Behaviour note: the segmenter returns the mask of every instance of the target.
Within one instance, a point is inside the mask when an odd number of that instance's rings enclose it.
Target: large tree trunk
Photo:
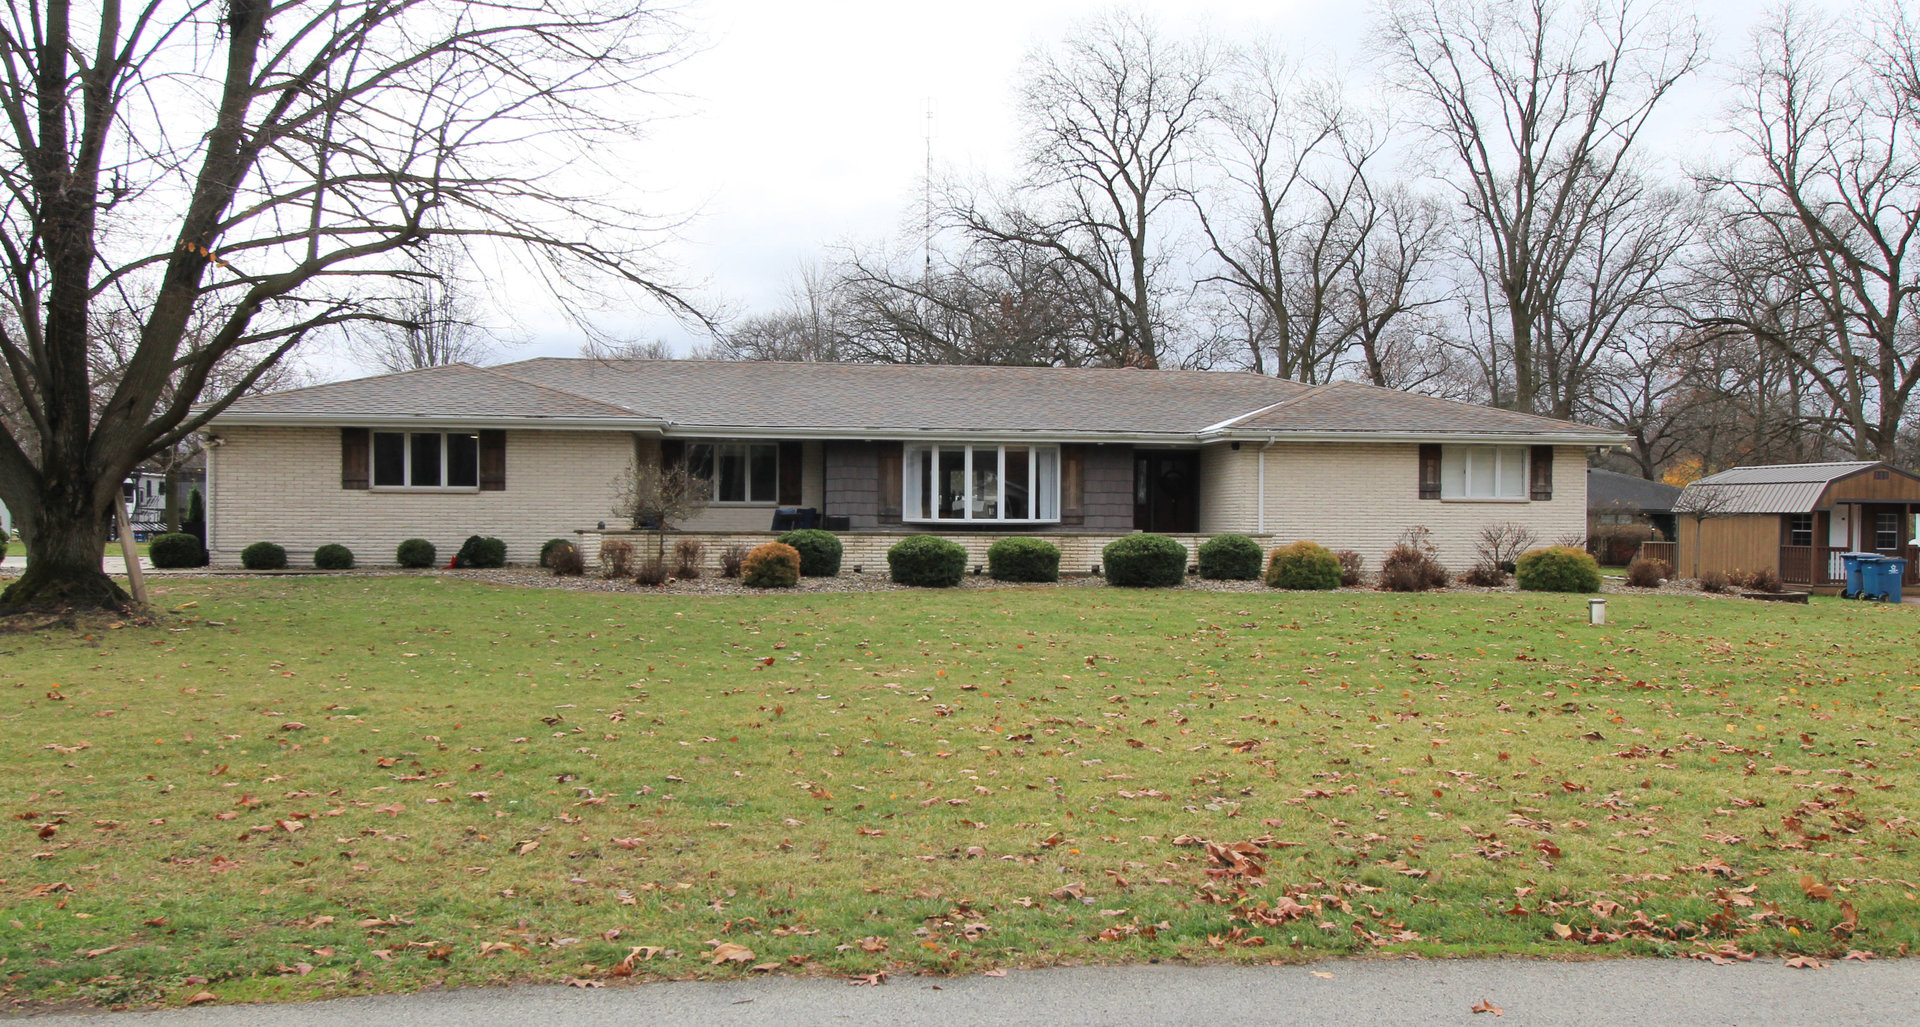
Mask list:
[[[21,577],[0,594],[0,613],[33,608],[115,608],[127,605],[132,598],[101,570],[105,512],[96,509],[89,496],[91,489],[72,489],[51,483],[41,508],[21,515],[28,563]]]

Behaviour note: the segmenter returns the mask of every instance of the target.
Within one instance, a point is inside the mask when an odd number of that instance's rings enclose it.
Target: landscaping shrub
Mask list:
[[[1247,536],[1238,534],[1222,534],[1214,537],[1199,546],[1197,552],[1198,571],[1201,578],[1213,580],[1254,580],[1260,576],[1263,553],[1259,544]]]
[[[967,550],[959,544],[933,535],[918,535],[901,541],[889,549],[887,558],[891,580],[899,584],[928,587],[952,587],[958,585],[966,572]]]
[[[569,577],[582,576],[585,572],[584,558],[577,547],[571,543],[567,543],[548,554],[548,566],[556,577]]]
[[[1477,564],[1460,576],[1461,583],[1472,587],[1503,587],[1508,583],[1509,577],[1508,572],[1498,565],[1483,563]]]
[[[1710,570],[1700,574],[1697,580],[1697,584],[1702,591],[1717,594],[1726,592],[1731,585],[1730,577],[1722,571]]]
[[[678,540],[675,546],[676,566],[674,572],[675,577],[688,580],[697,579],[700,575],[700,565],[704,550],[702,543],[696,539],[687,538]]]
[[[1436,550],[1430,540],[1431,533],[1427,528],[1417,526],[1404,532],[1381,564],[1379,587],[1384,590],[1399,592],[1414,592],[1443,587],[1449,582],[1449,574],[1438,561]]]
[[[1329,550],[1312,541],[1302,540],[1274,550],[1269,560],[1265,578],[1265,584],[1277,588],[1299,590],[1330,590],[1340,586],[1341,570],[1338,558]]]
[[[1005,538],[995,542],[987,552],[987,565],[990,576],[996,580],[1018,582],[1054,582],[1059,580],[1060,549],[1050,543],[1036,538]]]
[[[1364,567],[1364,559],[1361,554],[1353,550],[1342,550],[1335,553],[1341,568],[1341,587],[1356,587],[1362,583]]]
[[[1519,588],[1529,591],[1577,593],[1599,592],[1600,578],[1597,561],[1583,549],[1570,546],[1550,546],[1529,551],[1520,557],[1516,564],[1516,577]]]
[[[791,547],[799,553],[801,562],[801,575],[808,577],[832,577],[838,575],[843,552],[842,543],[833,533],[818,529],[799,529],[784,533],[775,540]]]
[[[149,558],[154,568],[165,569],[189,568],[202,566],[207,562],[204,547],[198,537],[183,532],[160,535],[151,541],[149,551]],[[4,555],[4,540],[0,540],[0,556]]]
[[[426,540],[412,537],[400,543],[396,550],[396,562],[403,568],[425,568],[434,566],[437,558],[436,548]]]
[[[664,584],[668,577],[667,569],[664,561],[656,557],[650,557],[642,561],[634,577],[635,582],[641,586],[652,587]]]
[[[539,552],[538,566],[542,568],[552,568],[551,558],[554,552],[562,547],[574,548],[573,543],[565,538],[552,538],[543,543]]]
[[[600,549],[600,565],[603,576],[610,578],[625,578],[631,573],[631,563],[633,548],[632,543],[622,540],[603,540]]]
[[[1738,584],[1747,590],[1768,593],[1778,593],[1784,590],[1784,583],[1777,571],[1769,567],[1737,576]]]
[[[1501,580],[1496,584],[1505,585],[1504,574],[1513,573],[1519,556],[1534,547],[1537,538],[1530,529],[1518,523],[1509,521],[1483,527],[1476,537],[1475,546],[1478,565],[1501,572]]]
[[[1673,569],[1666,561],[1641,557],[1637,557],[1628,565],[1626,575],[1626,584],[1632,587],[1643,588],[1657,588],[1673,577]]]
[[[801,556],[794,547],[777,541],[763,544],[752,549],[742,562],[741,579],[744,585],[755,588],[785,588],[795,586],[801,575]]]
[[[1187,550],[1177,541],[1164,535],[1145,533],[1126,536],[1106,545],[1101,552],[1108,585],[1124,587],[1171,587],[1180,585],[1184,579],[1188,557]]]
[[[745,545],[735,544],[729,546],[721,552],[719,560],[724,578],[737,578],[741,576],[743,565],[749,551]]]
[[[315,568],[323,570],[348,570],[353,568],[355,560],[354,555],[348,547],[338,544],[327,544],[316,549],[313,559]]]
[[[278,570],[287,568],[287,556],[284,547],[268,542],[258,542],[248,546],[242,551],[241,558],[243,567],[250,570]]]
[[[474,535],[467,538],[457,553],[453,563],[454,568],[494,569],[504,567],[506,562],[506,544],[497,538]]]

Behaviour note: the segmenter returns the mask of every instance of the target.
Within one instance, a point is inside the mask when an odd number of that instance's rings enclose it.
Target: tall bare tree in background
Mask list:
[[[1637,168],[1640,133],[1674,86],[1705,59],[1697,23],[1668,0],[1394,0],[1386,6],[1380,45],[1394,80],[1413,107],[1408,116],[1428,132],[1445,155],[1449,181],[1475,234],[1471,264],[1485,276],[1487,299],[1499,305],[1501,321],[1486,320],[1489,366],[1501,366],[1495,397],[1502,405],[1569,416],[1573,389],[1552,375],[1577,368],[1581,360],[1556,360],[1555,315],[1576,264],[1594,245],[1597,230],[1626,213],[1620,205]]]
[[[1028,133],[1027,174],[1020,196],[994,199],[963,193],[949,198],[947,218],[970,237],[1042,249],[1076,265],[1110,300],[1118,318],[1103,357],[1113,363],[1157,368],[1168,346],[1165,302],[1169,293],[1167,225],[1187,189],[1180,176],[1189,156],[1187,147],[1208,116],[1215,59],[1205,43],[1167,38],[1144,16],[1113,11],[1083,26],[1059,46],[1029,56],[1020,95],[1020,112]]]
[[[1731,132],[1742,152],[1730,166],[1704,176],[1724,207],[1715,305],[1700,312],[1697,322],[1708,330],[1743,334],[1789,362],[1823,401],[1812,415],[1858,458],[1897,460],[1920,373],[1920,257],[1910,250],[1920,239],[1920,41],[1904,11],[1890,4],[1882,21],[1865,29],[1833,23],[1792,8],[1781,9],[1758,33],[1742,69],[1741,94]]]
[[[410,277],[413,287],[398,298],[389,314],[391,321],[371,320],[352,327],[348,350],[363,366],[379,372],[397,373],[461,363],[481,364],[492,358],[494,348],[480,322],[480,306],[454,249],[444,242],[417,247],[418,273]]]
[[[0,322],[9,404],[0,414],[0,495],[24,529],[30,563],[0,604],[115,605],[127,597],[101,570],[100,528],[134,465],[174,446],[264,377],[309,334],[354,320],[383,319],[381,286],[412,273],[408,251],[435,234],[511,239],[552,280],[620,282],[680,310],[686,306],[647,269],[632,213],[594,202],[600,184],[622,179],[594,173],[634,128],[635,92],[673,54],[681,35],[647,3],[367,1],[308,2],[154,0],[131,7],[106,0],[97,4],[13,3],[0,31],[0,110],[7,124],[0,160],[0,262],[7,316]],[[95,327],[116,310],[138,326],[137,341],[112,383],[95,380]],[[219,368],[236,371],[225,387],[213,387]]]

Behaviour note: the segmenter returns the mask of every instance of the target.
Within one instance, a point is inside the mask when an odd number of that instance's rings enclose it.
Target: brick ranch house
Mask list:
[[[242,399],[210,424],[208,542],[215,566],[235,566],[245,545],[262,540],[283,544],[297,567],[321,544],[347,544],[365,565],[389,564],[401,539],[424,536],[446,557],[471,533],[502,537],[513,562],[531,563],[544,539],[579,536],[590,560],[613,524],[614,482],[632,461],[684,460],[714,484],[711,506],[678,528],[705,541],[709,566],[724,545],[765,539],[777,507],[812,508],[844,535],[847,567],[884,568],[884,550],[907,533],[934,532],[967,544],[978,563],[994,538],[1043,534],[1062,546],[1064,572],[1085,573],[1111,539],[1139,530],[1172,534],[1191,548],[1213,533],[1246,533],[1271,546],[1303,538],[1362,553],[1371,568],[1406,528],[1426,526],[1449,567],[1472,564],[1474,536],[1489,523],[1519,522],[1544,543],[1585,536],[1587,449],[1626,441],[1608,430],[1345,382],[1313,386],[1246,373],[1120,369],[618,360],[544,358],[488,368],[461,365],[333,383]]]

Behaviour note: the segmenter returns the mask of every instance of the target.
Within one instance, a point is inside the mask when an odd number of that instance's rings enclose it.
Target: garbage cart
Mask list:
[[[1863,578],[1865,566],[1883,559],[1877,553],[1857,552],[1840,553],[1844,568],[1845,583],[1840,594],[1842,598],[1864,598],[1866,594]]]

